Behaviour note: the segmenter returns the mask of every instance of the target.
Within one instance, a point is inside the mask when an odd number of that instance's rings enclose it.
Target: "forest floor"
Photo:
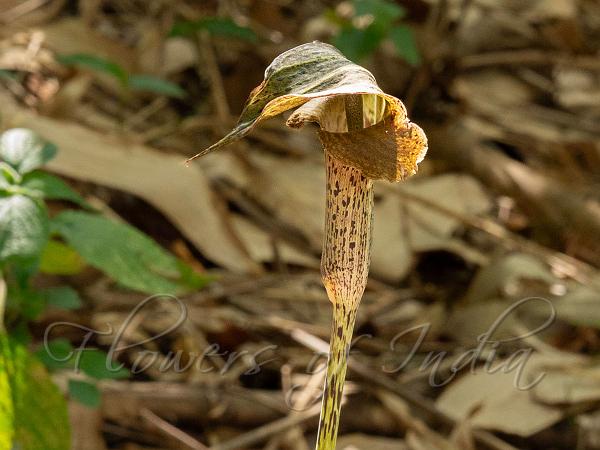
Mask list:
[[[93,267],[61,279],[80,293],[84,306],[75,310],[50,309],[29,327],[38,347],[48,325],[63,320],[101,331],[129,323],[121,337],[94,335],[88,344],[108,351],[117,341],[116,359],[133,372],[127,380],[101,380],[102,406],[91,408],[69,401],[75,450],[226,449],[308,450],[314,446],[331,310],[318,273],[324,215],[324,169],[322,149],[314,131],[287,129],[281,117],[262,124],[245,139],[185,167],[183,161],[222,137],[235,123],[250,91],[262,81],[265,67],[282,51],[304,42],[334,40],[353,3],[275,0],[187,1],[4,1],[0,10],[0,69],[12,75],[0,77],[0,128],[28,127],[55,144],[60,152],[48,166],[104,214],[137,227],[212,281],[200,291],[180,296],[181,302],[145,302],[142,311],[132,312],[148,296],[123,289]],[[405,14],[399,21],[414,32],[418,59],[409,64],[386,39],[361,58],[385,91],[403,100],[411,117],[429,136],[429,152],[417,175],[402,184],[377,183],[371,276],[359,313],[351,355],[338,449],[370,449],[600,449],[600,3],[592,0],[409,0],[400,2]],[[120,73],[152,75],[149,89],[126,89],[118,78]],[[86,331],[68,327],[54,333],[79,346]],[[174,33],[174,23],[197,24],[192,33]],[[59,385],[72,375],[68,370],[53,373]],[[79,64],[64,64],[67,55],[80,55]],[[83,64],[81,55],[93,55],[97,64]],[[52,202],[51,211],[64,209],[63,202]],[[55,277],[43,275],[38,283],[52,283]],[[182,317],[187,320],[161,336]]]

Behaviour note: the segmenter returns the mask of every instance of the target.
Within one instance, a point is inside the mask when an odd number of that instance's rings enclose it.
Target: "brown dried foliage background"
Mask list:
[[[357,341],[350,369],[338,449],[471,449],[475,448],[600,449],[599,376],[600,328],[600,4],[593,0],[406,0],[407,23],[414,29],[423,61],[419,67],[408,66],[387,43],[362,63],[373,72],[383,90],[404,100],[411,118],[426,131],[430,151],[417,176],[401,184],[377,183],[371,278],[358,317]],[[307,370],[328,337],[330,306],[319,280],[318,267],[324,212],[324,160],[315,132],[286,129],[283,118],[268,121],[228,152],[218,152],[185,169],[181,161],[219,139],[231,128],[249,92],[262,81],[264,68],[281,51],[314,39],[329,40],[333,26],[323,18],[326,8],[345,8],[326,1],[289,2],[284,0],[179,1],[5,1],[0,2],[0,67],[22,72],[21,79],[0,81],[1,128],[17,125],[33,128],[60,148],[59,157],[49,166],[98,207],[133,224],[200,271],[219,276],[207,289],[183,298],[190,315],[182,327],[148,346],[166,359],[169,351],[200,355],[214,343],[221,353],[205,359],[203,367],[179,373],[152,369],[129,380],[102,382],[103,404],[97,411],[71,401],[75,449],[257,448],[304,450],[314,445],[317,411],[309,408],[322,380]],[[523,348],[535,348],[525,376],[547,375],[532,391],[515,390],[512,375],[480,373],[467,367],[443,387],[432,387],[420,365],[430,351],[448,352],[438,374],[441,380],[451,376],[450,367],[511,303],[530,296],[548,299],[557,311],[557,322],[533,338],[501,346],[496,362]],[[143,296],[122,291],[91,268],[67,281],[81,293],[86,306],[74,312],[49,311],[31,328],[38,340],[50,322],[66,319],[98,328],[109,322],[117,328]],[[132,73],[152,74],[177,83],[187,92],[184,99],[172,99],[155,94],[125,93],[113,78],[57,64],[55,55],[85,53],[116,61]],[[258,43],[207,35],[184,39],[167,36],[176,19],[196,20],[213,15],[227,16],[256,30]],[[506,319],[499,334],[512,337],[537,326],[548,317],[548,304],[531,303]],[[158,333],[173,319],[171,310],[149,310],[125,339],[132,343]],[[391,374],[382,369],[398,366],[415,341],[414,332],[390,343],[399,332],[428,323],[429,332],[408,366]],[[119,360],[130,365],[142,347],[119,353]],[[301,411],[291,411],[286,400],[292,386],[303,387],[292,398]],[[252,354],[262,364],[259,373],[243,374],[253,365]],[[97,338],[93,344],[107,349],[111,340]],[[76,345],[83,335],[65,335]],[[70,374],[56,374],[59,382]]]

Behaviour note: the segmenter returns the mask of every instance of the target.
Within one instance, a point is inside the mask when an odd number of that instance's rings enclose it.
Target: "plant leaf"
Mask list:
[[[35,171],[25,175],[21,184],[21,186],[39,194],[44,198],[54,200],[67,200],[85,208],[91,208],[81,196],[67,185],[64,181],[57,177],[48,173],[39,171]]]
[[[565,414],[564,409],[543,404],[531,390],[519,388],[537,379],[543,369],[542,362],[562,358],[554,354],[546,355],[535,352],[525,359],[508,357],[505,361],[498,358],[494,360],[494,371],[488,366],[482,365],[470,370],[464,370],[465,374],[448,385],[436,400],[436,406],[445,414],[457,421],[469,420],[474,427],[527,437],[546,429],[563,418]],[[526,364],[516,365],[514,361],[525,361]],[[506,413],[510,408],[510,414]]]
[[[55,156],[56,150],[55,146],[42,140],[38,135],[29,129],[21,128],[16,128],[5,131],[0,137],[0,158],[10,165],[20,174],[24,174],[43,165]]]
[[[45,300],[42,294],[38,290],[28,287],[25,289],[15,292],[14,300],[18,301],[19,305],[19,312],[23,319],[30,320],[30,321],[35,320],[42,314],[45,308]]]
[[[254,42],[258,41],[256,34],[252,29],[239,25],[229,18],[209,17],[194,21],[184,21],[175,24],[170,33],[171,36],[188,36],[200,31],[207,31],[211,34],[217,36],[221,36],[233,38]]]
[[[183,292],[190,284],[183,280],[191,275],[182,271],[183,263],[160,247],[151,239],[129,225],[112,221],[97,215],[75,211],[66,211],[55,217],[52,222],[52,229],[61,236],[91,265],[101,270],[125,287],[150,294]],[[208,280],[196,274],[194,280],[204,285]]]
[[[19,184],[22,180],[21,175],[11,166],[4,161],[0,161],[0,189],[6,189],[13,185],[13,186]]]
[[[389,35],[390,39],[393,41],[400,56],[402,56],[410,65],[415,66],[419,65],[421,61],[420,53],[417,47],[412,29],[405,25],[398,25],[390,30]]]
[[[45,300],[46,305],[69,310],[78,309],[82,303],[78,293],[72,288],[68,286],[60,286],[46,289],[41,292]]]
[[[406,12],[404,8],[390,1],[382,0],[354,0],[353,4],[354,6],[356,16],[372,15],[375,22],[392,22],[405,16]]]
[[[15,72],[11,70],[1,69],[0,70],[0,79],[4,80],[8,80],[12,81],[17,80],[17,76]]]
[[[8,173],[0,168],[0,190],[4,190],[8,189],[11,185],[12,184],[12,180],[8,178]]]
[[[121,368],[119,363],[113,362],[109,359],[107,354],[103,351],[95,349],[84,349],[79,360],[79,368],[87,375],[96,379],[121,379],[129,377],[129,372],[125,367]]]
[[[68,388],[70,397],[91,408],[96,408],[100,406],[101,400],[101,393],[95,384],[79,380],[70,379],[68,383]]]
[[[82,53],[76,53],[78,54],[62,55],[57,55],[57,61],[64,65],[81,67],[108,74],[113,76],[119,80],[124,85],[126,85],[128,80],[128,73],[122,66],[112,61],[93,55]]]
[[[181,98],[185,97],[186,93],[181,87],[176,84],[151,75],[132,75],[129,79],[129,86],[132,90],[141,91],[145,91],[177,98]]]
[[[250,95],[235,128],[219,141],[191,159],[204,155],[244,136],[261,121],[302,105],[307,104],[298,114],[292,114],[287,123],[290,127],[298,127],[307,121],[315,121],[322,127],[321,138],[325,132],[329,134],[327,142],[335,156],[374,179],[383,178],[397,181],[416,172],[418,163],[424,158],[427,146],[425,135],[419,127],[408,120],[405,107],[399,99],[383,92],[370,72],[346,59],[335,47],[319,42],[314,42],[296,47],[278,56],[265,71],[265,79]],[[326,123],[337,120],[345,121],[345,114],[329,108],[335,97],[345,95],[362,95],[365,123],[369,128],[353,132],[355,137],[360,136],[361,143],[346,139],[343,143],[337,140],[346,133],[330,133]],[[378,157],[384,153],[387,166],[382,169],[375,156],[370,154],[370,146],[374,139],[380,146]],[[380,122],[378,129],[372,126]]]
[[[61,369],[76,369],[80,370],[87,375],[95,379],[121,379],[128,378],[130,374],[129,371],[118,363],[110,361],[107,353],[98,349],[84,349],[82,350],[74,349],[70,342],[64,338],[59,338],[51,341],[36,352],[38,359],[47,367],[54,370]]]
[[[364,29],[361,29],[351,26],[343,28],[340,33],[335,36],[334,43],[342,52],[346,56],[351,60],[356,61],[360,61],[374,52],[381,43],[386,33],[379,27],[371,25]]]
[[[16,343],[4,334],[0,334],[0,449],[42,450],[70,450],[70,429],[65,400],[57,388],[52,382],[42,364],[30,355],[24,346]]]
[[[48,217],[45,207],[35,200],[23,195],[14,195],[6,197],[0,197],[0,263],[12,259],[26,260],[35,258],[40,254],[48,239]]]
[[[41,255],[39,271],[43,273],[57,275],[74,275],[79,273],[85,268],[85,262],[81,257],[74,249],[63,243],[55,240],[49,240],[46,245]]]
[[[69,341],[65,338],[58,338],[50,341],[41,348],[35,352],[36,357],[49,369],[53,370],[69,368],[74,368],[74,360],[75,352],[73,347]]]

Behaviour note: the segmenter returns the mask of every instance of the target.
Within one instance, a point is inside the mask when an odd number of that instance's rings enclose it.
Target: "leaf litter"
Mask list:
[[[597,447],[598,374],[595,359],[600,347],[597,311],[599,261],[597,175],[600,165],[597,149],[598,34],[594,31],[600,12],[594,2],[581,2],[579,14],[569,2],[520,2],[428,2],[430,43],[418,41],[425,64],[419,79],[383,45],[365,64],[385,89],[402,99],[429,137],[429,160],[422,163],[417,177],[379,191],[374,203],[378,219],[374,232],[372,275],[358,319],[367,335],[355,344],[356,356],[370,368],[372,377],[368,382],[350,370],[356,391],[348,395],[340,445],[352,448],[466,448],[480,430],[491,430],[508,445],[520,448],[546,448],[548,440],[561,449]],[[148,378],[105,382],[102,439],[115,444],[178,448],[157,429],[157,422],[139,424],[137,405],[144,405],[204,443],[215,445],[288,415],[284,389],[303,377],[315,354],[288,337],[297,329],[327,339],[328,299],[320,289],[316,267],[322,235],[324,173],[317,142],[305,132],[274,130],[275,119],[257,118],[250,107],[237,133],[245,133],[259,119],[261,128],[244,143],[231,143],[235,153],[216,152],[187,170],[180,162],[195,149],[204,148],[232,124],[214,120],[215,97],[206,72],[213,70],[191,40],[183,44],[169,34],[151,2],[131,14],[121,5],[111,14],[90,4],[81,14],[56,16],[43,8],[38,28],[47,34],[37,53],[31,52],[41,36],[31,31],[15,33],[12,26],[33,19],[28,13],[1,29],[0,67],[21,77],[1,77],[2,127],[28,126],[56,144],[60,153],[50,169],[76,183],[83,196],[103,199],[129,221],[136,221],[128,211],[143,199],[146,222],[158,224],[151,235],[169,248],[191,248],[187,257],[221,279],[187,298],[191,324],[153,347],[165,361],[169,350],[200,350],[217,341],[221,352],[274,344],[281,359],[267,363],[258,374],[242,376],[252,362],[229,355],[205,359],[206,374],[151,371]],[[445,388],[431,388],[419,366],[430,350],[447,350],[454,358],[476,345],[476,339],[511,303],[529,296],[547,298],[556,309],[557,322],[530,341],[505,346],[497,364],[516,350],[532,347],[547,363],[528,366],[533,376],[543,369],[546,378],[529,392],[514,391],[512,375],[487,374],[464,369]],[[283,49],[304,41],[329,39],[316,28],[298,27],[271,2],[240,9],[263,45],[210,36],[231,112],[242,110],[242,99],[263,77],[264,65]],[[115,84],[99,75],[59,66],[52,55],[87,53],[115,61],[132,73],[161,74],[186,89],[187,97],[152,103],[159,94],[135,93],[125,99]],[[373,395],[373,382],[389,397],[392,391],[379,385],[380,361],[403,358],[415,338],[398,338],[395,352],[389,347],[398,332],[426,322],[433,325],[422,346],[401,374],[387,374],[388,379],[422,393],[421,406],[435,399],[436,409],[454,416],[454,426],[437,427],[432,417],[408,401],[404,414],[398,405]],[[71,281],[88,308],[84,314],[94,323],[120,325],[143,296],[118,290],[94,274]],[[405,113],[370,83],[369,73],[359,72],[356,83],[367,100],[366,105],[377,119],[370,128],[406,131]],[[397,179],[403,175],[395,161],[365,154],[370,134],[352,137],[355,152],[347,156],[376,178]],[[300,108],[287,121],[292,126],[336,103],[307,90],[266,108],[269,116],[292,104]],[[507,320],[499,335],[510,338],[543,322],[545,309],[533,305]],[[153,309],[128,339],[150,337],[174,312]],[[175,15],[191,22],[216,13],[209,6],[175,8]],[[308,421],[296,438],[281,441],[289,448],[309,447],[315,430]],[[329,124],[321,123],[321,139],[334,153],[345,135],[328,133]],[[315,16],[315,11],[299,2],[289,7],[303,20]],[[230,356],[234,361],[225,383],[217,373]],[[413,27],[425,28],[419,12],[408,6]],[[265,107],[273,94],[259,90],[257,100]],[[119,356],[130,366],[137,353],[132,349]],[[99,421],[89,421],[89,436],[98,436]],[[156,57],[163,54],[169,63],[162,73]],[[157,36],[150,46],[135,36]],[[132,116],[131,127],[123,132],[121,121]],[[403,136],[390,133],[390,146]],[[283,145],[274,146],[267,136],[275,136]],[[97,341],[106,349],[111,340]],[[277,32],[286,40],[277,44]]]

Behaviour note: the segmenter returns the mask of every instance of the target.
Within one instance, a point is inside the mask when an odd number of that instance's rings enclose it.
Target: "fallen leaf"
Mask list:
[[[501,255],[490,262],[487,266],[480,269],[469,287],[465,299],[465,303],[477,303],[483,301],[500,297],[508,290],[516,293],[518,289],[517,283],[522,280],[537,280],[548,284],[555,283],[558,281],[551,272],[548,266],[543,262],[532,255],[521,253],[512,253],[505,255]]]
[[[585,366],[572,364],[566,367],[558,368],[553,370],[548,369],[544,380],[534,388],[533,393],[536,399],[548,404],[559,405],[572,404],[586,402],[595,402],[600,400],[600,366]]]
[[[348,434],[339,436],[337,443],[336,448],[340,450],[370,450],[374,449],[381,450],[408,450],[408,449],[402,440],[355,433],[356,434]]]
[[[499,370],[494,373],[488,373],[483,368],[479,368],[452,382],[437,399],[436,404],[439,409],[457,421],[468,419],[473,427],[497,431],[527,437],[537,433],[551,426],[563,418],[563,413],[560,409],[546,405],[537,401],[534,394],[531,390],[522,390],[517,387],[518,368],[509,371]],[[535,373],[535,361],[537,357],[532,356],[524,366],[523,373],[520,377],[520,385],[524,386],[534,380],[539,373]],[[493,366],[506,364],[507,360],[503,361],[497,360]],[[543,378],[540,384],[544,383]]]
[[[252,260],[258,262],[274,262],[277,256],[283,263],[318,269],[319,263],[317,258],[294,248],[280,240],[275,242],[268,233],[240,215],[234,214],[231,217],[232,225],[236,233],[242,241],[247,249]],[[279,254],[275,254],[274,245],[277,246]]]
[[[561,320],[577,326],[588,326],[600,329],[600,290],[592,284],[589,286],[578,286],[567,292],[564,296],[557,298],[554,302],[557,312],[557,317]]]

